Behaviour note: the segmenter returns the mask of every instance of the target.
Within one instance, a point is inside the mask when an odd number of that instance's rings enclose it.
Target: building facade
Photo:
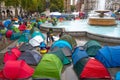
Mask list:
[[[71,11],[71,0],[64,0],[64,10],[66,13],[70,13]]]
[[[81,10],[86,12],[90,12],[92,10],[97,10],[99,6],[99,0],[77,0],[77,2],[76,7],[77,11],[81,11]],[[114,11],[120,9],[120,0],[105,0],[105,8],[106,10],[113,9]]]
[[[76,7],[77,5],[77,11],[83,11],[88,12],[92,10],[96,9],[97,5],[97,0],[78,0],[77,3]]]

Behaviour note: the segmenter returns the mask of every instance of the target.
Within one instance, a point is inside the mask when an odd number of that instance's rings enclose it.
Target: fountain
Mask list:
[[[80,39],[82,39],[83,38],[84,40],[84,37],[88,39],[92,39],[100,41],[106,44],[108,43],[112,45],[114,44],[118,44],[116,45],[120,44],[120,21],[116,20],[116,21],[115,23],[115,18],[109,17],[104,16],[106,12],[109,12],[109,10],[104,10],[98,9],[100,10],[96,10],[97,13],[98,11],[98,14],[101,14],[96,17],[89,17],[89,22],[92,21],[94,21],[90,23],[92,24],[94,23],[94,25],[92,25],[92,26],[88,24],[88,19],[73,20],[69,21],[71,20],[67,21],[67,20],[61,22],[57,22],[57,25],[53,26],[51,23],[47,23],[41,24],[40,30],[46,32],[48,32],[50,28],[52,28],[56,36],[56,33],[60,33],[64,28],[64,31],[68,34],[73,35],[71,36],[75,36]],[[103,27],[103,25],[107,26],[106,25],[109,27]],[[117,25],[114,24],[118,23],[117,24]],[[99,0],[102,1],[104,0]]]
[[[116,22],[114,17],[105,17],[105,13],[109,12],[109,10],[105,10],[104,5],[105,7],[105,0],[99,0],[99,5],[97,5],[101,7],[97,10],[95,12],[99,13],[100,14],[96,17],[89,17],[88,24],[92,25],[105,26],[109,26],[116,25]]]

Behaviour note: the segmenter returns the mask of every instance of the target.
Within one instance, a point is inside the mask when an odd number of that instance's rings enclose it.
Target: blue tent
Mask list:
[[[30,38],[31,38],[30,34],[28,33],[22,33],[19,39],[18,38],[18,43],[24,42],[28,43]]]
[[[40,28],[40,26],[42,23],[43,22],[38,22],[37,25],[38,28]]]
[[[32,23],[36,22],[36,19],[31,19],[30,22],[34,22]]]
[[[45,36],[39,31],[34,31],[31,36],[32,38],[36,36],[41,36],[45,41]]]
[[[6,28],[7,27],[11,24],[11,20],[9,19],[4,21],[3,20],[3,24]]]
[[[97,53],[95,57],[97,59],[107,67],[107,68],[116,67],[120,66],[120,46],[104,46],[104,47],[100,49]]]
[[[120,80],[120,71],[118,71],[115,76],[115,80]]]
[[[72,55],[72,59],[74,66],[80,59],[84,58],[88,58],[89,57],[85,50],[82,49],[82,47],[76,47],[74,50],[73,54]]]
[[[51,49],[53,49],[55,47],[63,48],[66,47],[70,48],[71,51],[72,49],[72,47],[67,41],[63,40],[60,40],[56,41],[52,44]]]
[[[18,16],[19,21],[23,22],[21,21],[23,21],[22,17]]]

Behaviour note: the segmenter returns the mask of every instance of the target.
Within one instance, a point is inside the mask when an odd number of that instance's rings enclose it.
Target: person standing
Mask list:
[[[50,42],[51,45],[54,41],[53,34],[53,29],[51,27],[47,33],[47,44]]]

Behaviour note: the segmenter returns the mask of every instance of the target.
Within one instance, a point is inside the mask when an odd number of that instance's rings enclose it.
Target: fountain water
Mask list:
[[[98,0],[98,4],[99,2],[98,6],[98,10],[105,10],[105,1],[107,0]]]
[[[105,10],[105,0],[99,0],[98,3],[99,3],[98,6],[98,10],[94,11],[100,14],[96,17],[89,17],[88,23],[91,25],[105,26],[109,26],[116,25],[116,22],[114,17],[107,17],[103,16],[106,14],[103,14],[109,12],[109,10]]]

